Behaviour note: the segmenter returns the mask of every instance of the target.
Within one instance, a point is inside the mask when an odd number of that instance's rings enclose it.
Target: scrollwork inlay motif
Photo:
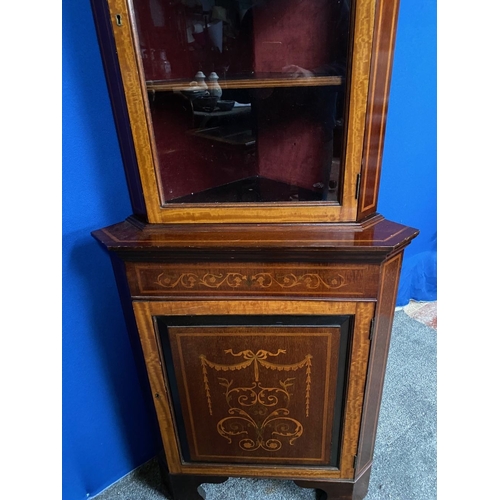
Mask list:
[[[346,285],[348,280],[342,275],[337,273],[333,276],[325,280],[318,273],[307,273],[299,276],[289,273],[279,277],[275,277],[270,273],[265,273],[261,272],[252,276],[252,280],[256,282],[260,287],[265,288],[271,287],[275,283],[282,288],[293,288],[302,285],[308,289],[317,289],[323,286],[329,289],[337,289]]]
[[[177,275],[165,273],[161,273],[157,278],[155,283],[164,288],[175,288],[179,286],[190,289],[200,285],[210,288],[218,288],[225,284],[232,288],[236,288],[241,286],[243,282],[247,280],[247,276],[240,273],[230,273],[220,274],[206,273],[200,277],[200,276],[194,273],[184,273]]]
[[[239,436],[238,446],[245,451],[255,451],[261,448],[270,452],[279,451],[287,440],[290,446],[303,434],[304,429],[302,423],[290,416],[289,405],[295,378],[289,377],[279,381],[278,386],[266,387],[260,379],[262,368],[287,372],[294,372],[305,368],[306,379],[305,412],[307,418],[309,415],[311,380],[312,355],[307,354],[303,360],[290,364],[282,364],[271,362],[268,358],[286,354],[286,350],[279,349],[274,353],[261,349],[256,352],[245,350],[236,353],[231,349],[226,349],[224,353],[243,358],[240,363],[228,364],[217,363],[207,359],[205,355],[200,355],[205,393],[209,414],[213,414],[211,393],[208,375],[209,368],[218,372],[238,371],[253,367],[253,381],[246,386],[234,386],[234,380],[218,377],[219,385],[225,388],[223,395],[228,406],[227,416],[217,422],[217,432],[231,444],[234,437]]]
[[[198,287],[204,287],[216,289],[226,286],[232,289],[270,289],[274,285],[281,289],[303,288],[307,290],[317,290],[323,288],[334,290],[342,288],[349,284],[349,280],[343,275],[337,272],[322,276],[318,273],[311,273],[297,274],[291,273],[283,274],[264,272],[260,272],[248,275],[236,272],[216,273],[205,273],[201,275],[191,272],[178,274],[165,272],[158,275],[155,282],[159,287],[170,289],[180,288],[191,289]]]

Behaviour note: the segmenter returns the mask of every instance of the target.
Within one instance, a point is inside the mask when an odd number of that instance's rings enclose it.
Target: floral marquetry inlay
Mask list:
[[[338,289],[346,286],[349,282],[348,278],[344,275],[339,273],[334,273],[324,276],[317,273],[312,273],[296,274],[292,273],[282,274],[274,274],[267,272],[260,272],[253,274],[246,274],[233,272],[219,273],[205,273],[200,275],[190,272],[177,274],[171,273],[160,273],[155,282],[159,286],[170,289],[179,288],[191,289],[201,287],[217,289],[224,286],[227,286],[233,289],[243,288],[250,289],[248,288],[266,289],[276,286],[282,289],[289,289],[300,287],[311,290],[324,288],[329,289]]]
[[[230,295],[234,296],[265,295],[285,295],[337,296],[376,297],[379,276],[376,266],[351,264],[306,265],[302,263],[295,264],[243,263],[226,263],[218,265],[211,265],[186,263],[182,265],[166,263],[133,263],[126,264],[132,296],[205,295]]]
[[[172,288],[181,287],[191,289],[201,285],[210,288],[218,288],[225,284],[233,288],[237,288],[242,286],[243,282],[247,281],[247,276],[240,273],[235,273],[215,274],[207,273],[200,275],[188,272],[189,273],[182,273],[178,275],[174,274],[162,273],[157,277],[156,283],[162,287],[167,288]]]
[[[189,447],[189,459],[193,461],[225,463],[230,459],[243,463],[265,463],[268,459],[274,463],[306,464],[330,464],[334,414],[341,418],[343,409],[336,396],[340,381],[344,379],[344,370],[339,357],[345,349],[342,345],[342,334],[347,335],[350,320],[341,315],[342,326],[334,317],[316,322],[333,324],[315,325],[315,318],[290,318],[305,325],[289,325],[286,315],[260,315],[252,319],[252,325],[231,324],[232,318],[215,315],[211,319],[198,309],[200,301],[195,302],[197,326],[178,326],[169,327],[168,332],[181,408],[186,424],[186,436]],[[234,323],[246,323],[246,315],[252,316],[252,311],[243,309],[241,314],[234,315]],[[278,301],[265,301],[266,307],[273,307]],[[291,311],[292,315],[305,313],[295,307]],[[251,305],[238,300],[238,307]]]
[[[235,436],[239,436],[238,446],[245,451],[255,451],[261,448],[267,451],[279,451],[287,440],[290,446],[303,434],[304,429],[302,423],[290,415],[289,404],[291,399],[295,378],[287,377],[279,380],[277,385],[268,387],[261,382],[259,370],[261,368],[286,372],[294,372],[305,368],[306,385],[305,402],[305,416],[309,416],[311,380],[312,355],[308,354],[300,362],[289,364],[282,364],[270,361],[267,357],[276,357],[287,352],[283,348],[274,353],[262,349],[255,352],[248,349],[235,354],[231,348],[223,351],[231,356],[244,358],[241,362],[232,364],[217,363],[207,359],[205,355],[200,355],[205,392],[210,415],[212,415],[212,399],[208,376],[208,369],[224,372],[242,370],[253,367],[253,380],[245,386],[235,385],[232,379],[218,377],[219,384],[224,388],[224,395],[227,406],[227,416],[219,420],[216,425],[218,433],[230,443]]]
[[[324,279],[318,273],[308,273],[296,276],[297,275],[291,273],[281,276],[274,276],[270,273],[259,273],[254,275],[251,279],[257,283],[259,287],[266,288],[271,287],[274,283],[283,288],[293,288],[299,286],[303,286],[308,289],[316,289],[323,286],[329,289],[337,289],[347,285],[347,280],[345,276],[337,273],[333,275],[330,275]]]

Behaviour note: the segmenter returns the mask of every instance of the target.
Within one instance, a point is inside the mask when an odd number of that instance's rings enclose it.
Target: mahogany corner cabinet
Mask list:
[[[131,201],[133,214],[124,221],[92,233],[110,254],[132,342],[146,369],[164,449],[161,458],[165,481],[173,500],[194,500],[204,497],[199,485],[235,477],[293,479],[299,486],[317,489],[319,496],[328,500],[362,499],[367,493],[403,251],[419,231],[387,220],[376,211],[398,5],[396,0],[91,0]]]

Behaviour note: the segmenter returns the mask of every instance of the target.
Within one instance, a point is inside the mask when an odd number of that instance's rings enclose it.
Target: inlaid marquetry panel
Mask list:
[[[207,474],[239,477],[251,474],[283,479],[300,478],[305,480],[317,478],[350,479],[354,478],[354,457],[358,451],[358,441],[370,342],[369,333],[375,307],[374,301],[278,300],[184,300],[178,301],[133,301],[133,307],[147,368],[169,470],[173,474]],[[201,354],[211,362],[220,365],[245,362],[245,356],[233,356],[225,349],[232,349],[235,354],[247,350],[257,355],[259,350],[275,353],[280,349],[286,350],[287,359],[267,355],[269,361],[284,365],[299,364],[310,354],[310,376],[311,380],[309,416],[305,417],[306,406],[307,372],[305,379],[299,377],[298,370],[294,377],[300,380],[289,396],[294,402],[292,417],[305,426],[302,434],[292,446],[286,442],[281,446],[292,448],[308,440],[305,424],[309,430],[318,416],[318,385],[326,382],[326,349],[317,349],[317,339],[305,338],[302,345],[300,332],[310,333],[297,323],[297,318],[307,316],[308,324],[302,321],[301,325],[319,324],[313,319],[326,315],[350,317],[350,335],[347,347],[342,351],[342,335],[340,352],[330,351],[330,361],[337,362],[346,361],[344,376],[336,378],[343,382],[343,397],[330,397],[342,403],[342,411],[333,411],[333,422],[331,436],[339,438],[337,454],[339,465],[314,463],[320,445],[307,452],[312,461],[291,459],[280,466],[281,459],[254,460],[208,461],[202,462],[192,461],[183,436],[191,432],[184,425],[192,425],[188,415],[183,419],[179,394],[181,390],[192,398],[189,383],[182,379],[182,373],[190,375],[198,392],[197,407],[190,411],[194,418],[216,418],[207,439],[217,438],[225,445],[227,440],[217,432],[217,422],[226,417],[229,410],[225,397],[225,388],[209,378],[212,409],[216,406],[213,387],[219,390],[217,408],[223,408],[226,413],[211,416],[208,407]],[[283,320],[282,334],[299,333],[295,336],[289,335],[290,342],[283,345],[268,344],[263,340],[273,338],[265,328],[261,331],[266,333],[251,343],[241,342],[245,335],[240,336],[240,344],[232,341],[230,345],[217,335],[204,340],[187,358],[181,341],[184,365],[180,372],[180,352],[174,364],[175,349],[164,349],[171,344],[168,336],[164,337],[159,326],[166,317],[168,327],[201,324],[200,318],[214,317],[212,324],[234,325],[234,318],[245,317],[255,325],[257,316],[268,318],[275,316],[289,316],[289,322]],[[313,330],[321,335],[323,327],[334,336],[336,328],[323,324]],[[242,371],[219,371],[225,379],[232,380],[227,376]],[[285,371],[267,370],[268,374],[284,375]],[[262,371],[259,365],[259,381],[263,384]],[[321,432],[322,427],[315,427],[315,433]],[[324,385],[319,396],[324,399]],[[287,465],[293,465],[293,475]],[[336,395],[340,395],[341,389],[336,388]],[[275,331],[280,329],[273,324]],[[198,332],[206,334],[208,330]]]
[[[376,297],[378,275],[376,266],[364,265],[319,265],[247,264],[188,264],[127,263],[132,296],[191,295],[216,295],[220,294],[243,295],[292,295]]]
[[[183,420],[186,427],[191,461],[219,462],[223,461],[326,464],[331,462],[332,425],[340,347],[340,327],[272,327],[260,326],[248,327],[168,327],[175,370],[176,383],[181,399]]]

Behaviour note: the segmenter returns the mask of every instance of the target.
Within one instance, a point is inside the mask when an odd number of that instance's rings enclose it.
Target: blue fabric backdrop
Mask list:
[[[141,381],[134,363],[108,256],[90,236],[90,231],[124,220],[131,212],[89,1],[67,1],[63,3],[63,384],[63,500],[82,500],[94,495],[154,455],[161,445],[152,414],[140,389]],[[379,210],[386,218],[418,228],[422,233],[406,250],[397,304],[403,305],[411,298],[422,300],[436,300],[436,5],[434,1],[402,0],[396,49],[382,173]]]

